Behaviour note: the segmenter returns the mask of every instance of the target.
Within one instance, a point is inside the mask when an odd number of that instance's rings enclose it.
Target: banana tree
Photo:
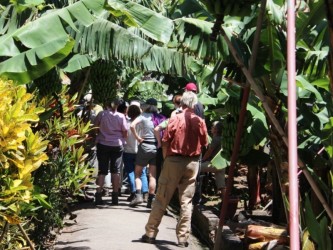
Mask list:
[[[157,42],[165,42],[170,34],[172,27],[171,21],[138,4],[130,3],[124,4],[120,1],[110,1],[110,6],[103,0],[93,1],[87,1],[83,0],[68,5],[63,8],[39,12],[35,20],[26,19],[26,23],[16,28],[14,23],[19,14],[13,6],[9,6],[2,12],[1,21],[3,33],[0,38],[1,46],[0,55],[2,59],[0,65],[0,75],[16,80],[21,83],[27,83],[43,74],[66,59],[73,65],[73,61],[68,60],[78,51],[83,51],[93,59],[110,57],[110,52],[130,60],[134,56],[136,61],[141,60],[146,64],[148,69],[160,70],[167,69],[161,68],[156,64],[160,63],[162,54],[170,54],[170,59],[178,58],[175,51],[169,51],[165,48],[156,46],[130,31],[105,18],[110,12],[119,17],[117,22],[123,22],[129,25],[137,27],[145,36]],[[87,66],[87,60],[83,57],[75,57],[76,66]],[[95,42],[91,35],[97,36],[101,44]],[[83,44],[88,40],[93,40],[93,44]],[[153,28],[149,20],[155,23]],[[67,71],[74,71],[73,66]],[[149,60],[156,57],[157,61]],[[42,1],[35,1],[35,4],[39,3]],[[18,17],[23,18],[23,13]],[[182,56],[177,60],[182,61]]]
[[[299,94],[298,102],[300,106],[299,113],[299,120],[304,120],[300,125],[300,134],[309,140],[313,136],[317,139],[316,143],[321,146],[314,154],[319,158],[326,157],[330,155],[331,149],[331,137],[329,132],[332,107],[328,84],[326,65],[327,51],[325,51],[325,45],[328,41],[320,38],[325,38],[325,20],[321,19],[320,11],[323,6],[323,1],[312,2],[308,5],[302,2],[299,8],[300,15],[297,21],[297,27],[302,28],[297,41],[298,69],[299,75],[297,79]],[[283,18],[284,5],[283,1],[267,1],[267,13],[261,37],[260,47],[261,51],[256,68],[252,76],[247,68],[247,62],[242,59],[241,55],[236,52],[228,36],[224,36],[226,40],[229,40],[229,46],[237,62],[261,101],[268,119],[267,120],[270,125],[270,136],[274,157],[277,167],[282,165],[283,161],[287,161],[287,146],[285,143],[286,134],[283,130],[287,122],[286,109],[286,56],[283,52],[286,43],[286,39],[285,35],[286,25]],[[252,31],[235,33],[248,43],[253,37]],[[331,161],[329,157],[325,165],[327,177],[332,171],[332,164],[326,165]],[[327,195],[325,203],[332,203],[332,193],[330,190]],[[325,209],[327,213],[324,217],[328,215],[331,219],[331,211],[328,205]],[[307,168],[313,169],[314,165],[310,161],[306,161]],[[306,176],[312,187],[316,187],[309,176]],[[309,100],[316,102],[314,106],[309,107]],[[302,143],[299,149],[301,151],[305,146],[310,144]],[[316,244],[321,244],[324,242],[316,239]],[[325,128],[325,133],[321,133],[319,130]],[[222,28],[225,29],[225,25],[222,20]],[[317,126],[317,131],[314,130],[313,126]],[[332,186],[331,180],[327,185]],[[324,151],[326,156],[320,155]],[[307,221],[307,226],[310,226],[309,221]],[[247,30],[252,29],[248,25]],[[319,39],[315,39],[319,33]],[[316,142],[312,139],[311,143]],[[308,173],[304,170],[304,174]],[[219,15],[222,13],[215,13]]]
[[[245,1],[248,7],[240,9],[241,1],[182,1],[177,4],[171,0],[169,7],[159,4],[157,9],[163,14],[170,13],[169,19],[133,2],[121,1],[109,1],[105,6],[103,1],[83,1],[70,4],[61,10],[48,11],[32,22],[34,27],[43,27],[42,21],[49,25],[60,20],[63,27],[59,26],[58,33],[43,37],[42,41],[47,41],[54,46],[53,40],[58,36],[63,35],[58,47],[52,47],[58,62],[51,55],[37,54],[43,43],[38,43],[33,47],[19,34],[30,32],[37,37],[37,29],[31,29],[27,26],[23,26],[15,31],[7,31],[1,38],[5,45],[0,51],[0,55],[3,60],[0,64],[0,73],[9,77],[15,77],[22,82],[30,81],[57,64],[71,72],[88,66],[98,58],[116,57],[124,61],[126,65],[150,71],[156,71],[200,80],[199,84],[202,99],[209,105],[216,106],[216,110],[226,114],[225,105],[233,94],[229,86],[235,83],[243,87],[250,78],[255,91],[250,99],[259,98],[254,108],[266,115],[270,130],[269,137],[275,162],[278,169],[287,158],[287,148],[284,142],[286,133],[283,129],[287,121],[286,110],[286,54],[283,53],[286,42],[285,8],[284,1],[268,0],[259,45],[257,62],[252,75],[245,74],[252,51],[251,47],[256,27],[256,21],[259,11],[259,1]],[[297,25],[297,54],[299,75],[297,79],[300,93],[299,102],[300,106],[299,113],[301,137],[300,151],[307,148],[314,142],[319,146],[324,145],[324,152],[328,154],[329,173],[332,173],[332,119],[327,74],[327,53],[326,46],[328,42],[327,24],[323,17],[323,1],[299,1]],[[16,57],[27,59],[20,72],[12,71]],[[156,31],[148,20],[154,16],[154,23],[161,24]],[[216,44],[211,41],[212,28],[218,36]],[[232,47],[241,60],[237,61],[230,52]],[[33,71],[41,61],[46,63],[40,64],[41,72]],[[319,149],[317,158],[327,158],[323,153]],[[309,169],[313,168],[313,163],[303,160]],[[224,39],[218,34],[222,23]],[[332,200],[331,192],[327,192],[327,200]],[[143,1],[144,5],[149,7],[150,1]],[[76,13],[78,7],[81,11],[79,18]],[[310,102],[315,100],[315,104],[309,108]],[[4,22],[4,26],[9,27],[8,22]],[[216,18],[216,25],[211,21]],[[37,55],[40,60],[33,60]]]

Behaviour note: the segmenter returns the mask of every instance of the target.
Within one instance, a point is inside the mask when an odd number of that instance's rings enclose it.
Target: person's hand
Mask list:
[[[145,140],[143,138],[139,137],[137,140],[139,144],[143,142]]]

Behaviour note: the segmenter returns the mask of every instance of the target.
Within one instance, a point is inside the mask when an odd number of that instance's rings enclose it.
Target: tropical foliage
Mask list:
[[[0,195],[0,224],[2,228],[2,237],[0,243],[1,248],[8,249],[16,249],[25,245],[25,241],[24,237],[18,237],[16,242],[8,242],[5,236],[9,225],[19,225],[25,221],[27,215],[31,215],[36,206],[32,205],[34,200],[44,201],[45,196],[39,194],[33,185],[33,180],[32,175],[48,158],[45,151],[48,141],[43,139],[41,133],[37,132],[34,133],[32,128],[39,120],[39,114],[45,110],[41,107],[39,107],[33,102],[34,96],[26,91],[25,86],[14,86],[12,81],[0,80],[0,92],[2,97],[0,102],[1,106],[0,111],[0,121],[1,125],[0,138],[0,170],[1,178],[0,182],[1,186]],[[5,240],[2,241],[3,236]]]
[[[88,183],[92,181],[94,170],[89,164],[89,160],[92,142],[89,135],[92,128],[90,122],[85,123],[75,115],[76,94],[71,98],[67,93],[67,88],[64,87],[57,100],[52,96],[44,96],[39,102],[45,107],[44,120],[39,123],[37,128],[43,136],[49,139],[48,147],[46,152],[49,157],[48,161],[34,173],[34,184],[39,191],[47,196],[46,200],[52,209],[45,207],[39,209],[39,212],[32,217],[31,222],[33,226],[30,232],[32,240],[39,243],[41,246],[45,246],[54,240],[54,235],[49,233],[63,226],[63,220],[66,214],[71,214],[71,204],[76,201],[80,197],[85,197],[84,191]]]
[[[167,1],[128,1],[114,0],[50,1],[34,0],[25,5],[13,0],[2,7],[0,21],[0,74],[21,83],[30,83],[56,66],[67,72],[73,73],[88,68],[97,60],[115,61],[122,64],[124,71],[112,80],[109,85],[116,86],[121,96],[146,98],[153,93],[161,100],[166,97],[163,92],[174,94],[180,92],[184,82],[193,81],[198,84],[200,101],[205,104],[207,122],[220,119],[225,123],[225,150],[214,159],[214,164],[227,166],[229,162],[240,115],[240,103],[247,85],[252,88],[247,104],[246,123],[240,125],[245,127],[239,160],[244,163],[259,164],[251,159],[265,145],[270,147],[270,159],[274,161],[275,171],[281,171],[281,165],[288,160],[288,149],[284,141],[287,134],[287,61],[286,46],[287,40],[286,1],[280,0],[223,1],[197,0]],[[330,1],[317,0],[313,1],[297,1],[296,30],[297,90],[299,157],[304,171],[308,171],[328,203],[332,208],[333,164],[332,80],[328,77],[331,66],[328,61],[330,40],[329,22],[331,13],[325,18],[325,3]],[[329,249],[327,235],[332,234],[328,215],[322,207],[312,209],[307,199],[315,200],[315,195],[306,184],[302,189],[302,202],[302,229],[304,233],[303,241],[314,242],[318,249]],[[83,72],[89,80],[89,69]],[[321,236],[316,235],[320,224]]]

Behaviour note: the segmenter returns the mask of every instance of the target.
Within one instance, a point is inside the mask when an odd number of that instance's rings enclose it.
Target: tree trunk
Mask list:
[[[249,203],[248,208],[249,210],[253,210],[258,203],[259,205],[261,200],[260,197],[260,182],[258,166],[248,166],[248,173],[247,177],[249,192]]]
[[[328,58],[329,80],[330,78],[330,89],[332,97],[333,97],[333,0],[325,0],[325,2],[327,13],[327,18],[329,31],[329,35],[330,39],[329,40],[330,46]]]

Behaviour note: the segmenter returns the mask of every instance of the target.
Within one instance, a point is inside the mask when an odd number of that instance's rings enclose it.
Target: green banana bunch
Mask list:
[[[251,12],[251,5],[260,2],[257,0],[200,0],[206,7],[208,11],[216,16],[220,15],[225,16],[229,15],[232,16],[245,16],[250,14]]]
[[[59,72],[57,68],[52,69],[42,76],[34,80],[34,83],[37,87],[39,91],[39,96],[43,97],[54,93],[58,93],[61,92],[62,88],[62,81],[61,81]]]
[[[231,157],[236,135],[241,105],[240,100],[234,97],[229,97],[228,101],[225,104],[225,109],[228,114],[225,118],[223,122],[222,139],[222,146],[223,150],[222,153],[226,159],[230,159]],[[251,112],[247,111],[245,115],[244,125],[240,148],[239,155],[242,156],[246,154],[251,150],[252,146],[249,141],[249,133],[246,129],[253,124],[253,118]]]
[[[116,65],[111,61],[98,60],[91,67],[89,78],[89,82],[91,86],[92,91],[92,95],[95,102],[103,105],[106,101],[114,99],[117,95],[119,87],[118,84],[118,73]]]
[[[222,146],[223,150],[222,153],[226,159],[230,159],[232,154],[232,150],[234,145],[234,141],[237,129],[237,125],[239,116],[240,106],[240,102],[237,98],[230,96],[224,107],[227,114],[226,118],[224,119],[222,135]]]

